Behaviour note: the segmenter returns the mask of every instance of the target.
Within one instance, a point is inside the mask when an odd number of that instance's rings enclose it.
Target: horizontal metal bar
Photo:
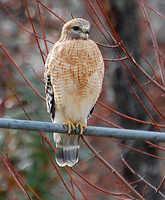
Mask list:
[[[152,141],[165,142],[165,133],[163,132],[144,131],[140,130],[122,129],[112,128],[102,127],[88,126],[87,130],[84,131],[83,135],[88,136],[110,137],[117,138],[125,139],[138,140],[147,140]],[[38,131],[51,132],[64,133],[66,134],[68,130],[68,127],[61,124],[56,124],[48,122],[42,122],[36,121],[24,120],[8,119],[0,118],[0,128],[11,129],[25,130],[32,131]],[[78,134],[79,130],[77,130],[77,133],[72,133],[74,134]]]

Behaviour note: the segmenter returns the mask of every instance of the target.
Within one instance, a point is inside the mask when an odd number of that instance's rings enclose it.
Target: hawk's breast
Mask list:
[[[86,103],[87,105],[87,109],[91,109],[95,103],[101,91],[104,68],[103,59],[99,49],[95,43],[91,40],[79,40],[73,39],[75,40],[69,40],[62,43],[56,45],[52,50],[52,58],[51,77],[51,81],[53,86],[55,97],[55,102],[58,108],[58,109],[70,106],[74,106],[81,107],[82,104],[82,109],[84,109]]]

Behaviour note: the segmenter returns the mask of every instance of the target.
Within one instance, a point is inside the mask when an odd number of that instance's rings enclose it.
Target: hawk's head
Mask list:
[[[64,40],[64,38],[67,39],[84,39],[84,40],[88,39],[89,36],[90,24],[88,21],[81,18],[76,18],[74,19],[73,19],[69,21],[63,26],[61,36]]]

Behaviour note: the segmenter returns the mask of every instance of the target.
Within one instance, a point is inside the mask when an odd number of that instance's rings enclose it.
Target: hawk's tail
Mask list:
[[[66,165],[68,165],[70,167],[74,165],[78,162],[79,156],[79,136],[75,135],[69,135],[54,133],[54,140],[56,143],[56,161],[59,166],[64,167]]]

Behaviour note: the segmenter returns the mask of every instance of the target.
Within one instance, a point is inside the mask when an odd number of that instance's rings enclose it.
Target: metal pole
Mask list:
[[[113,128],[102,127],[88,126],[88,129],[84,131],[83,135],[86,136],[111,137],[124,139],[137,140],[145,140],[161,142],[165,142],[165,133],[163,132],[144,131],[140,130],[121,129]],[[0,128],[11,129],[25,130],[32,131],[54,132],[66,134],[68,129],[67,126],[63,126],[62,124],[56,124],[48,122],[42,122],[36,121],[24,120],[8,119],[0,118]],[[77,130],[77,132],[71,134],[78,134],[79,130]]]

